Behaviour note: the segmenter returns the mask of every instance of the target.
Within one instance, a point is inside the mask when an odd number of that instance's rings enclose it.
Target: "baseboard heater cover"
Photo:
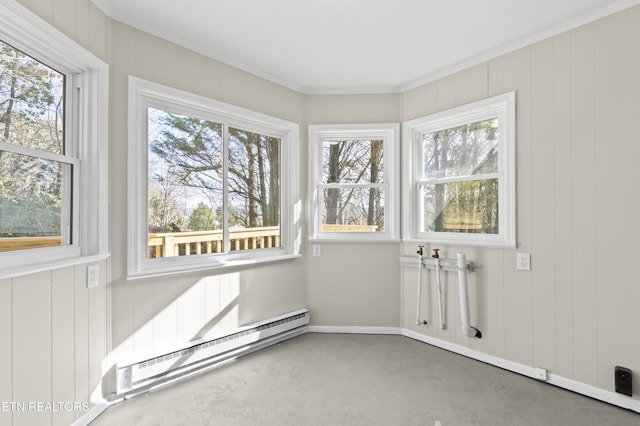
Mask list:
[[[306,308],[232,330],[224,334],[203,342],[193,342],[190,346],[156,357],[128,365],[117,367],[117,395],[125,395],[134,391],[139,391],[191,373],[195,371],[235,357],[241,356],[278,343],[307,332],[310,319],[310,313]]]

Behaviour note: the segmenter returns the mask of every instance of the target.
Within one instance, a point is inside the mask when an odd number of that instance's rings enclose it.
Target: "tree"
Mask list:
[[[463,125],[425,134],[423,142],[424,152],[424,173],[426,179],[459,178],[464,179],[458,182],[429,184],[425,189],[425,196],[429,202],[425,203],[425,221],[432,230],[438,232],[465,232],[498,233],[498,188],[497,179],[489,179],[481,175],[498,172],[498,155],[496,138],[498,129],[496,118],[482,121]]]
[[[381,231],[384,227],[384,202],[382,189],[374,185],[383,183],[383,150],[384,142],[380,140],[342,140],[326,142],[324,146],[323,167],[326,184],[336,183],[341,186],[326,188],[324,197],[325,213],[324,223],[329,224],[360,225],[369,225],[376,226]]]
[[[196,208],[192,212],[189,217],[188,222],[188,226],[190,230],[195,231],[206,231],[216,229],[215,222],[215,214],[213,210],[203,202],[200,202]]]
[[[206,200],[211,209],[222,212],[222,207],[226,205],[228,213],[233,211],[233,217],[228,217],[229,224],[237,223],[247,227],[270,226],[278,225],[280,220],[280,183],[279,179],[280,139],[235,128],[228,128],[228,147],[226,156],[224,150],[223,125],[197,118],[160,111],[154,120],[158,130],[153,138],[150,137],[150,150],[160,164],[156,167],[170,170],[170,174],[165,177],[192,194],[193,198]],[[225,177],[223,163],[226,157],[228,174]],[[228,196],[227,203],[223,198],[225,183]],[[222,221],[224,216],[220,215],[217,220]]]
[[[48,151],[60,154],[64,153],[63,134],[63,100],[64,76],[8,45],[0,41],[0,139],[11,144],[20,145],[39,151]],[[46,235],[59,236],[61,232],[61,219],[63,184],[70,171],[59,162],[41,159],[36,155],[26,155],[0,151],[0,236],[27,236]]]

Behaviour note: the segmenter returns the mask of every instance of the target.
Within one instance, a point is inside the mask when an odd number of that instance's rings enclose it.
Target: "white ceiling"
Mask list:
[[[400,92],[490,58],[639,3],[640,0],[91,0],[112,18],[285,86],[307,94]]]

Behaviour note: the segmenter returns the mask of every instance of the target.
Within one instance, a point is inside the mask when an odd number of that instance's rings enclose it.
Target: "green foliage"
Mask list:
[[[70,175],[71,168],[65,169],[60,162],[38,159],[38,151],[47,151],[63,155],[63,98],[64,76],[0,41],[0,140],[15,145],[19,145],[35,150],[32,155],[17,154],[0,150],[0,236],[48,236],[61,234],[62,184]]]
[[[226,127],[222,124],[157,109],[149,109],[149,126],[151,130],[149,138],[150,160],[150,180],[157,185],[168,185],[181,188],[186,198],[193,202],[200,200],[215,210],[218,223],[224,223],[223,205],[226,209],[228,226],[238,225],[249,227],[278,225],[280,220],[280,178],[279,173],[280,139],[239,129]],[[228,132],[228,142],[225,155],[223,132]],[[227,175],[224,171],[225,159],[227,163]],[[228,197],[224,199],[225,189]],[[166,197],[164,202],[171,203]]]
[[[189,229],[193,231],[205,231],[212,230],[216,229],[215,218],[215,214],[213,210],[203,202],[200,202],[196,208],[193,211],[189,217],[188,224]]]

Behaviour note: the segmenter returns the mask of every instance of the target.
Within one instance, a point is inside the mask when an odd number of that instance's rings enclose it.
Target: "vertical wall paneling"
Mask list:
[[[154,71],[155,82],[170,86],[175,85],[175,82],[178,81],[179,67],[178,53],[179,47],[176,45],[164,40],[154,39],[153,42],[153,50],[146,53],[151,55],[151,58],[154,62],[154,67],[146,71],[147,72]]]
[[[99,264],[100,270],[100,281],[99,286],[87,289],[85,280],[85,290],[88,294],[88,356],[89,366],[88,373],[90,397],[89,402],[94,403],[99,402],[102,398],[102,366],[107,354],[106,337],[108,332],[106,322],[108,318],[106,310],[106,276],[105,272],[106,266],[106,261]],[[86,278],[86,265],[77,266]]]
[[[75,6],[74,10],[75,14],[74,30],[75,40],[86,48],[90,50],[92,49],[92,19],[91,9],[96,6],[91,2],[75,1]],[[95,52],[96,56],[102,57],[99,52]]]
[[[76,39],[75,34],[75,6],[76,0],[55,0],[53,3],[53,18],[52,23],[55,27],[74,39]]]
[[[13,308],[13,302],[12,279],[0,279],[0,341],[6,342],[0,346],[0,375],[3,379],[0,382],[0,401],[14,401],[13,394]],[[13,412],[8,411],[0,411],[0,424],[12,425]]]
[[[484,297],[479,298],[477,307],[479,321],[477,325],[482,332],[483,350],[492,355],[505,358],[505,341],[504,337],[505,321],[505,280],[504,271],[508,266],[504,264],[506,257],[501,249],[491,249],[489,250],[475,250],[475,256],[469,259],[482,266],[473,273],[475,285],[481,286]]]
[[[572,241],[572,172],[571,83],[571,34],[567,33],[554,38],[554,166],[555,244],[555,319],[556,340],[555,344],[556,360],[556,372],[563,377],[573,377],[573,285],[572,254],[574,249]]]
[[[594,90],[594,25],[590,24],[572,31],[572,65],[572,147],[573,193],[573,233],[574,249],[572,263],[573,267],[574,325],[574,377],[581,382],[596,385],[597,346],[597,302],[596,298],[597,262],[597,245],[596,234],[597,216],[595,191],[597,179],[595,143],[596,108]]]
[[[153,352],[157,354],[168,353],[176,347],[177,343],[177,329],[178,319],[177,314],[178,286],[176,282],[171,284],[159,286],[153,286]]]
[[[188,49],[180,48],[177,53],[178,71],[178,81],[181,83],[182,89],[192,93],[203,94],[202,91],[205,86],[205,75],[204,75],[206,59],[202,56]]]
[[[75,268],[69,267],[52,271],[51,290],[51,322],[52,344],[52,401],[58,401],[71,402],[76,401],[75,388],[75,305]],[[53,414],[53,424],[66,425],[73,423],[75,416],[73,411],[61,411]]]
[[[535,266],[531,273],[533,284],[533,365],[555,371],[555,280],[555,214],[554,133],[554,39],[549,39],[532,46],[532,56],[531,159],[533,166],[531,170],[532,225],[531,244],[531,252],[535,253]],[[545,163],[547,167],[538,167]]]
[[[146,33],[135,31],[133,40],[128,41],[133,44],[135,55],[135,64],[134,66],[135,70],[134,75],[141,78],[149,80],[155,80],[156,76],[156,69],[148,66],[149,63],[154,63],[154,53],[156,44],[155,42],[156,38]]]
[[[596,113],[595,138],[596,179],[595,184],[597,264],[597,386],[610,390],[614,389],[613,371],[616,365],[628,366],[640,359],[640,347],[629,343],[634,339],[632,328],[638,323],[637,302],[640,298],[640,290],[637,278],[637,250],[634,246],[639,234],[636,227],[640,197],[637,187],[637,172],[640,155],[640,146],[635,124],[640,116],[640,85],[637,80],[640,73],[640,40],[637,29],[640,18],[640,9],[636,8],[625,15],[620,14],[611,19],[594,23],[594,64],[595,109]]]
[[[151,280],[137,281],[133,287],[134,298],[133,301],[136,308],[133,313],[134,319],[133,328],[133,333],[134,359],[141,360],[153,357],[154,327],[153,321],[154,317],[154,295],[155,283]],[[183,295],[178,294],[179,298]]]
[[[46,21],[52,24],[53,20],[53,12],[55,8],[55,4],[54,0],[47,1],[37,0],[20,0],[20,3],[32,11]]]
[[[178,344],[184,344],[193,341],[198,335],[201,329],[204,325],[205,311],[205,288],[203,279],[191,279],[180,280],[178,288],[177,315],[178,323],[177,334]]]
[[[86,286],[86,265],[79,265],[73,268],[74,278],[74,308],[75,324],[74,328],[75,352],[75,401],[89,401],[91,392],[89,380],[89,317],[88,294]]]
[[[517,122],[516,137],[516,180],[517,202],[516,209],[518,213],[517,222],[517,238],[518,250],[531,251],[531,224],[532,220],[531,177],[532,170],[531,153],[531,47],[513,52],[503,57],[502,79],[504,91],[516,89],[516,118]],[[515,251],[505,251],[504,318],[505,355],[509,359],[528,365],[532,364],[532,334],[533,326],[532,277],[531,272],[515,271]]]
[[[479,100],[487,98],[488,94],[487,79],[488,67],[487,63],[483,63],[459,72],[454,75],[455,87],[455,105],[458,106]]]
[[[13,401],[26,403],[52,401],[52,366],[51,293],[51,272],[41,272],[41,273],[13,278],[12,340],[13,358]],[[14,413],[14,426],[52,423],[52,415],[51,411],[26,410],[18,414]],[[39,385],[33,387],[34,382]]]
[[[342,269],[337,263],[332,267],[329,275],[324,267],[332,259],[337,260],[333,254],[329,244],[322,244],[322,257],[310,257],[308,260],[307,288],[308,296],[307,305],[311,312],[311,320],[313,324],[326,325],[336,325],[337,312],[340,306],[340,302],[336,296],[336,288],[339,282],[343,282]],[[325,274],[330,276],[326,278]]]

